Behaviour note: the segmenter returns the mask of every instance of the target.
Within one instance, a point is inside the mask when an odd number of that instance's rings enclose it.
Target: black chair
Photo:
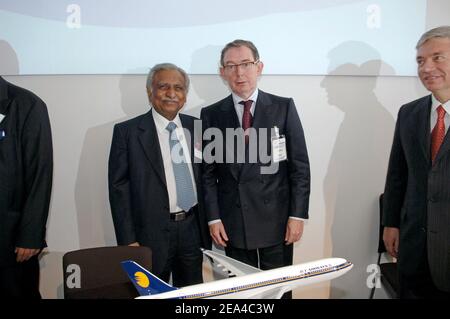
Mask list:
[[[379,231],[378,254],[378,259],[377,263],[379,267],[380,273],[380,277],[381,283],[388,295],[392,298],[397,298],[399,289],[399,285],[398,276],[397,266],[396,262],[389,262],[381,263],[381,256],[387,252],[383,240],[383,235],[384,227],[382,226],[383,208],[383,194],[381,194],[379,198]],[[369,298],[373,299],[376,287],[373,287]]]
[[[140,264],[145,268],[151,270],[152,262],[152,254],[151,249],[147,247],[119,246],[113,247],[104,247],[84,249],[68,252],[63,256],[64,292],[65,299],[128,299],[137,297],[138,293],[125,272],[122,268],[120,263],[125,260],[132,260]]]

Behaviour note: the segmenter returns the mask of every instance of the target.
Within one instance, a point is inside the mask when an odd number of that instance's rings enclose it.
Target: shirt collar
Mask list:
[[[152,114],[156,128],[159,133],[164,133],[164,132],[168,133],[169,132],[165,129],[169,123],[170,122],[174,122],[177,126],[177,128],[181,128],[182,124],[178,113],[172,121],[170,121],[160,114],[152,107]]]
[[[437,100],[433,94],[432,95],[432,105],[431,110],[432,112],[436,112],[437,109],[441,104],[445,110],[447,114],[450,114],[450,101],[445,102],[447,103],[442,103]]]
[[[235,105],[239,105],[239,102],[244,101],[246,101],[245,100],[237,95],[233,92],[232,91],[232,95],[233,101]],[[247,100],[252,100],[254,103],[255,104],[257,100],[258,94],[258,90],[257,88]]]

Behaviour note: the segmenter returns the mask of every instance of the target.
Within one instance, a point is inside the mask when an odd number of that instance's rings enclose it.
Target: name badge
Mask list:
[[[285,137],[274,137],[276,138],[272,138],[272,150],[273,162],[276,163],[283,161],[287,159],[286,142],[286,141]]]

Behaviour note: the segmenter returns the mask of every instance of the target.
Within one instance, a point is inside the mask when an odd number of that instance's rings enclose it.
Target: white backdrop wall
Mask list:
[[[367,295],[365,283],[367,265],[376,262],[377,225],[377,197],[383,189],[384,177],[396,112],[400,105],[425,93],[416,78],[386,78],[333,76],[271,76],[261,78],[260,89],[294,98],[303,123],[310,156],[312,183],[310,216],[302,241],[296,244],[295,257],[296,262],[308,261],[328,256],[346,257],[356,265],[353,271],[335,283],[337,297],[363,297]],[[62,273],[61,257],[67,250],[116,244],[107,196],[107,163],[113,124],[148,110],[144,76],[41,76],[36,77],[7,77],[11,82],[30,89],[46,101],[50,113],[54,142],[54,183],[48,229],[48,253],[42,257],[42,292],[45,297],[61,297]],[[194,76],[185,112],[198,116],[201,107],[227,95],[227,88],[217,76]],[[316,290],[307,289],[306,297],[328,297],[328,287],[319,286]]]
[[[397,111],[402,104],[427,94],[416,77],[374,76],[334,76],[342,70],[330,69],[330,76],[262,76],[259,83],[261,89],[275,94],[294,97],[304,127],[311,165],[311,184],[310,219],[306,224],[303,238],[295,247],[295,262],[303,262],[330,256],[347,258],[355,264],[353,271],[331,283],[302,288],[293,293],[296,298],[366,298],[370,295],[366,280],[369,274],[366,270],[368,265],[376,263],[378,234],[378,196],[383,190],[388,158]],[[145,89],[145,75],[79,75],[74,76],[6,76],[7,80],[33,91],[47,103],[52,125],[54,148],[54,180],[51,206],[47,233],[48,249],[41,259],[41,290],[44,298],[62,298],[62,256],[67,250],[116,244],[107,193],[107,161],[114,124],[147,111],[148,105]],[[191,77],[191,88],[184,112],[198,116],[202,107],[214,102],[228,94],[227,88],[219,77],[197,75]],[[450,3],[445,0],[431,0],[428,5],[428,27],[449,23]],[[348,68],[354,71],[371,69],[389,72],[390,67],[381,60],[370,60],[358,65],[342,65],[337,68]],[[332,52],[330,52],[330,65],[334,65]],[[362,43],[351,43],[355,46],[366,46]],[[384,297],[380,290],[375,296]]]

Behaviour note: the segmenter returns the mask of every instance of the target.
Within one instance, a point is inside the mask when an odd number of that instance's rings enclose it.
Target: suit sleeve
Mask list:
[[[308,154],[302,125],[293,100],[289,99],[286,123],[286,138],[288,162],[288,171],[290,183],[290,216],[307,219],[310,217],[308,213],[309,207],[310,183],[310,168]]]
[[[127,141],[123,131],[117,124],[114,128],[112,143],[110,152],[108,168],[108,175],[109,197],[111,209],[115,230],[118,245],[127,245],[137,241],[131,209],[130,181],[129,174],[128,154]]]
[[[45,241],[46,225],[50,202],[52,185],[53,165],[53,157],[51,128],[46,105],[43,101],[37,100],[30,110],[24,122],[22,141],[24,177],[24,203],[20,221],[16,243],[16,247],[39,249],[45,247]]]
[[[402,109],[400,109],[397,119],[389,162],[387,175],[383,199],[383,214],[382,225],[389,227],[399,227],[400,223],[400,216],[406,190],[408,169],[407,170],[407,165],[400,136]]]
[[[204,205],[206,216],[208,222],[213,220],[220,219],[220,214],[218,200],[217,177],[217,169],[215,161],[208,160],[208,157],[205,161],[205,154],[210,152],[208,145],[212,141],[203,141],[203,156],[202,179],[203,195],[204,201]],[[201,119],[203,122],[203,126],[205,132],[210,126],[209,118],[202,108],[201,115]],[[209,151],[205,152],[205,149]]]

